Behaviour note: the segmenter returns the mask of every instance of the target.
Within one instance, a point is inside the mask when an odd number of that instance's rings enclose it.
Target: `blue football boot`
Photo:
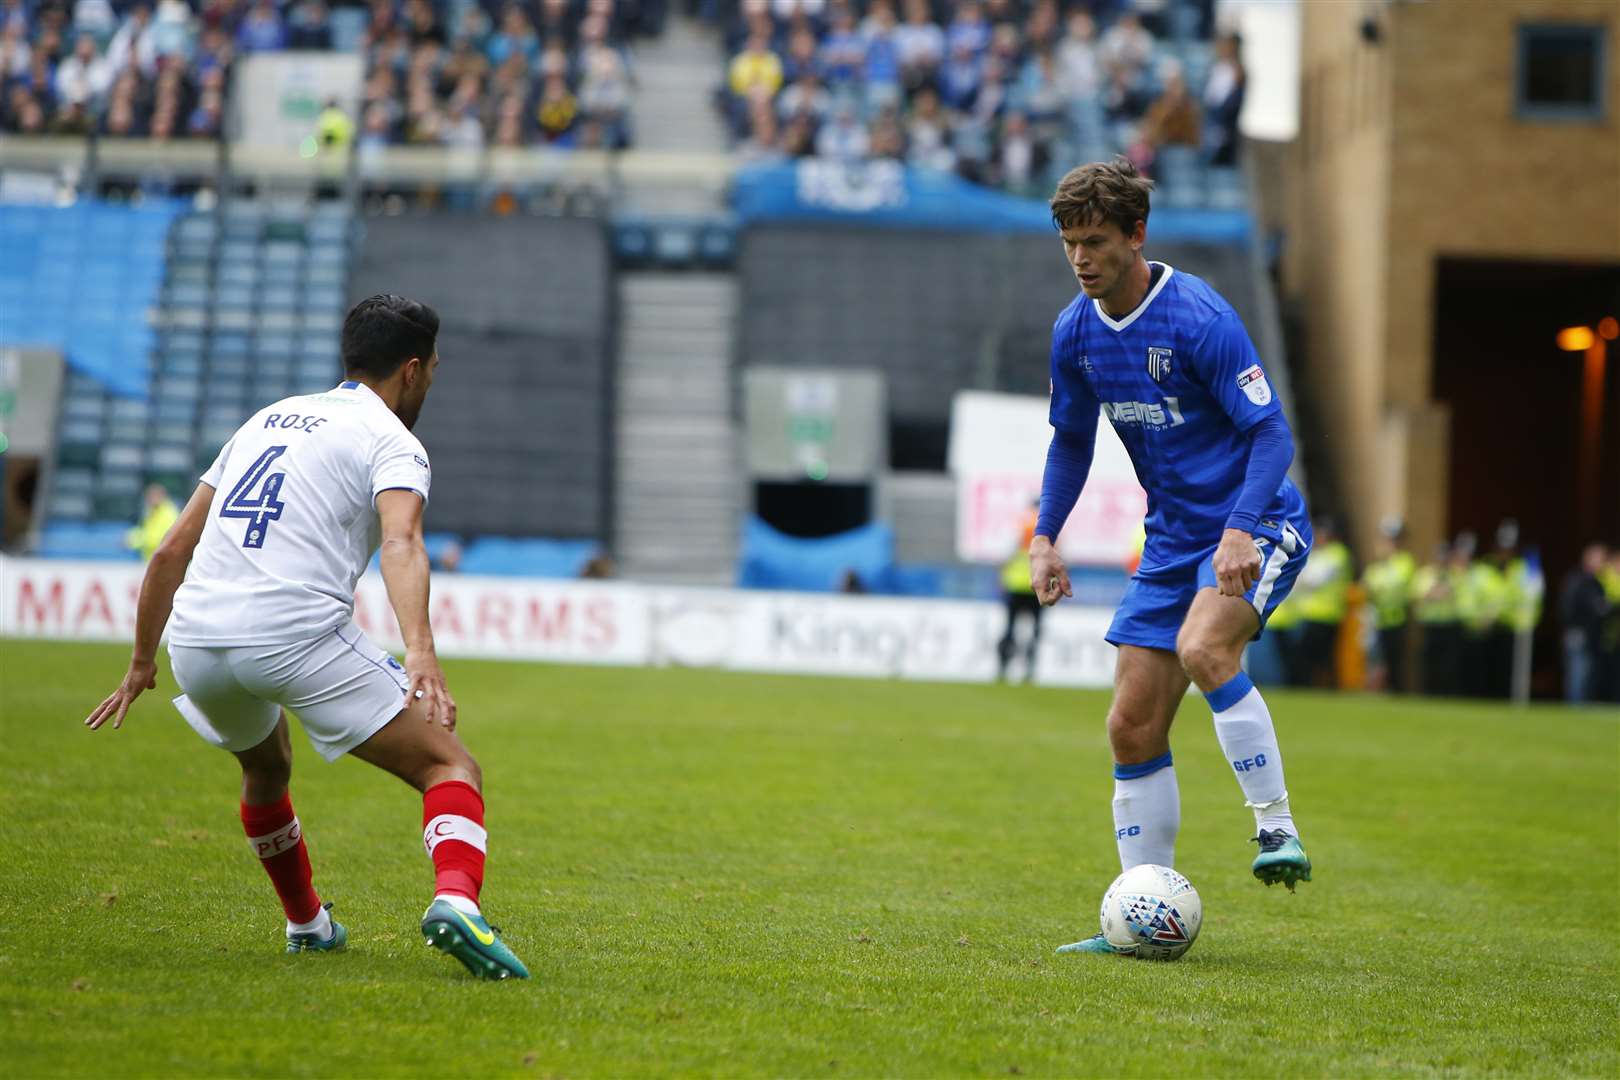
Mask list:
[[[304,951],[317,951],[326,952],[340,950],[346,945],[348,936],[346,928],[334,919],[331,923],[332,934],[324,940],[314,933],[288,933],[285,951],[289,954],[294,954]],[[323,910],[330,912],[333,906],[331,902],[323,904]]]
[[[1293,893],[1297,882],[1311,880],[1311,862],[1298,838],[1282,830],[1260,830],[1255,840],[1260,850],[1253,863],[1253,875],[1268,886],[1281,882]]]
[[[498,937],[498,931],[490,926],[481,915],[468,915],[442,899],[435,899],[425,913],[421,923],[421,929],[427,944],[455,957],[476,977],[493,980],[512,978],[526,979],[531,976],[525,965]]]

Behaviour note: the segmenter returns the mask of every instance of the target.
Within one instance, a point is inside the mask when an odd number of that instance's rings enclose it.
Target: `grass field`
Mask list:
[[[353,934],[345,954],[281,955],[282,914],[236,822],[235,763],[197,740],[167,704],[167,674],[121,732],[86,733],[77,723],[122,674],[125,649],[0,641],[0,706],[9,766],[0,937],[0,1066],[9,1075],[792,1075],[1615,1075],[1620,1069],[1620,714],[1272,693],[1295,806],[1317,875],[1294,896],[1249,877],[1251,822],[1198,699],[1185,703],[1176,744],[1185,818],[1177,859],[1205,900],[1203,936],[1181,963],[1054,957],[1053,946],[1095,931],[1097,899],[1115,872],[1104,693],[470,663],[448,665],[468,744],[485,766],[492,847],[484,907],[535,972],[531,983],[481,984],[423,945],[415,927],[432,884],[414,792],[355,761],[324,765],[298,735],[294,793],[322,890]]]

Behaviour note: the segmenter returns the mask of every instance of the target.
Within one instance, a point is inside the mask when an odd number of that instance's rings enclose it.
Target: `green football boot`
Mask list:
[[[348,936],[346,928],[335,920],[331,921],[332,933],[328,938],[322,939],[313,933],[288,933],[285,951],[289,954],[294,954],[304,951],[317,951],[326,952],[340,950],[346,945]],[[331,902],[323,904],[323,910],[330,912],[333,906]]]
[[[436,899],[427,910],[421,922],[421,929],[427,944],[455,957],[476,977],[493,980],[512,978],[526,979],[531,975],[525,965],[498,937],[498,931],[490,926],[481,915],[467,915],[442,899]]]
[[[1293,893],[1297,882],[1311,880],[1311,863],[1299,839],[1282,830],[1260,830],[1255,840],[1260,850],[1253,863],[1253,875],[1268,886],[1281,882]]]
[[[1135,948],[1123,948],[1112,946],[1100,932],[1094,936],[1075,943],[1060,946],[1055,950],[1059,954],[1079,954],[1083,953],[1113,955],[1130,957],[1136,955]]]

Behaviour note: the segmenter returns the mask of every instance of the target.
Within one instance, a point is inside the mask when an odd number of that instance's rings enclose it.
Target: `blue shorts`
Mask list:
[[[1116,646],[1129,645],[1175,651],[1178,633],[1199,589],[1218,586],[1212,560],[1215,548],[1211,548],[1182,572],[1132,577],[1105,639]],[[1303,529],[1284,520],[1277,529],[1258,528],[1254,536],[1262,558],[1262,577],[1243,595],[1260,617],[1254,638],[1258,639],[1270,615],[1290,591],[1306,561],[1312,539],[1308,523],[1302,522]]]

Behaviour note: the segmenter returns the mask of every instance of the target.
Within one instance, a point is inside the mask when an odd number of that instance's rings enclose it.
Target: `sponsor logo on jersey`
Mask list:
[[[1088,355],[1082,354],[1078,359],[1077,364],[1086,374],[1094,374],[1093,366],[1089,359]]]
[[[1178,397],[1167,397],[1160,403],[1134,401],[1102,403],[1103,414],[1116,426],[1135,424],[1156,428],[1178,427],[1186,422],[1180,410]]]
[[[1265,406],[1272,401],[1272,393],[1264,372],[1260,366],[1256,363],[1237,376],[1237,384],[1251,402],[1258,406]]]
[[[429,464],[427,460],[421,456],[413,454],[413,459],[415,463],[425,470],[429,469]]]
[[[1162,382],[1170,375],[1173,349],[1162,347],[1148,347],[1147,352],[1147,373],[1156,382]]]

